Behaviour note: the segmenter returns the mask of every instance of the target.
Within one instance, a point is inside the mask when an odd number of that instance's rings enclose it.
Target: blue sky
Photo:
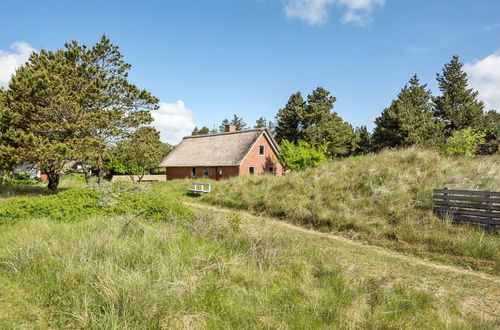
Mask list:
[[[31,50],[61,48],[64,42],[74,39],[92,45],[104,32],[119,46],[127,61],[132,64],[131,80],[140,87],[149,90],[162,101],[155,125],[162,131],[163,140],[175,143],[195,125],[211,127],[234,113],[244,117],[251,126],[260,115],[271,120],[293,92],[300,91],[306,95],[319,85],[327,89],[337,98],[334,110],[352,124],[373,126],[373,120],[385,108],[415,72],[437,93],[435,75],[454,53],[461,56],[471,77],[471,85],[480,91],[480,95],[490,108],[500,108],[500,0],[211,0],[164,1],[12,1],[2,4],[0,15],[0,85],[6,86],[12,71],[23,62]]]

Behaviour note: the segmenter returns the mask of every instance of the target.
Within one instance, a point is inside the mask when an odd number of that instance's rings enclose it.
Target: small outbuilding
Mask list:
[[[282,176],[282,167],[278,160],[278,145],[268,129],[252,129],[236,131],[234,126],[228,125],[225,133],[203,135],[187,136],[166,157],[158,166],[166,168],[167,180],[183,178],[207,178],[218,180],[240,175],[249,175],[268,174],[278,176]]]

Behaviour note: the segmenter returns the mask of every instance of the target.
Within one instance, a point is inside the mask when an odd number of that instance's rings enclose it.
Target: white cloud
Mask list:
[[[500,50],[480,60],[476,60],[471,63],[464,63],[464,69],[467,73],[469,78],[469,83],[471,87],[479,91],[479,97],[485,104],[487,110],[494,109],[500,112]]]
[[[159,110],[151,112],[155,121],[151,124],[160,131],[162,140],[171,144],[178,144],[184,136],[190,135],[195,125],[192,118],[193,116],[192,111],[187,108],[182,100],[179,100],[174,103],[160,103]]]
[[[11,51],[5,51],[0,49],[0,87],[7,87],[12,75],[15,73],[16,69],[27,61],[31,53],[35,51],[28,43],[22,42],[14,42],[10,47]]]
[[[328,19],[328,11],[330,7],[335,5],[344,9],[345,13],[341,19],[343,23],[350,23],[361,26],[365,26],[371,22],[371,16],[373,8],[377,6],[383,7],[385,0],[285,0],[285,13],[288,18],[297,18],[305,21],[311,25],[321,25]]]

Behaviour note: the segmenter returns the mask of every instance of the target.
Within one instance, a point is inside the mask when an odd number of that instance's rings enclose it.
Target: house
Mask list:
[[[208,178],[217,180],[240,175],[248,175],[269,174],[277,176],[282,176],[282,167],[278,160],[278,146],[268,129],[252,129],[236,131],[234,126],[228,124],[224,133],[184,137],[178,146],[160,163],[159,167],[165,167],[167,180],[183,178]]]

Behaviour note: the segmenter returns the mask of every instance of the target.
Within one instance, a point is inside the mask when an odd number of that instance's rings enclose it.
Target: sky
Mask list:
[[[6,87],[15,69],[24,63],[32,51],[62,48],[66,41],[76,40],[91,46],[105,33],[118,47],[131,65],[130,81],[139,87],[147,90],[160,99],[160,109],[154,115],[154,126],[160,130],[164,141],[176,144],[197,125],[211,128],[235,114],[243,117],[251,127],[260,116],[272,120],[291,94],[300,91],[305,96],[318,86],[326,87],[337,99],[333,110],[354,126],[366,125],[373,129],[373,122],[415,72],[434,94],[440,93],[434,77],[455,53],[459,55],[469,76],[470,85],[478,91],[487,108],[500,110],[500,1],[496,0],[222,0],[104,1],[25,1],[4,1],[0,11],[0,85]]]

